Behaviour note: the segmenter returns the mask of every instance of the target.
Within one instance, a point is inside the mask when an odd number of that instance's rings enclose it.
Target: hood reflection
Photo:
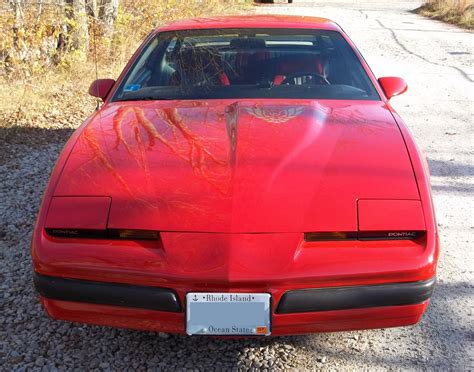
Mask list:
[[[104,107],[85,128],[71,154],[55,191],[55,195],[103,195],[113,198],[108,227],[173,231],[240,232],[285,232],[326,230],[351,231],[357,227],[356,208],[358,198],[416,199],[418,194],[410,162],[399,130],[393,118],[382,102],[367,103],[332,101],[297,100],[293,103],[282,100],[217,100],[212,102],[192,101],[115,102]],[[336,206],[338,210],[337,217],[328,218]]]

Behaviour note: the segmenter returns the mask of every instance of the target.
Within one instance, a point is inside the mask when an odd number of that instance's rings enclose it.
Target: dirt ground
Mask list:
[[[473,297],[474,169],[473,126],[474,74],[472,34],[459,28],[421,17],[410,12],[420,4],[416,1],[358,1],[354,0],[296,1],[290,5],[263,5],[255,7],[256,12],[322,16],[332,18],[341,25],[358,46],[377,76],[402,76],[409,82],[409,92],[393,100],[393,104],[410,127],[418,144],[427,156],[431,170],[434,199],[441,236],[442,250],[438,275],[439,283],[428,311],[421,323],[413,327],[255,340],[219,340],[203,338],[191,338],[58,322],[48,318],[39,305],[31,284],[31,260],[29,254],[29,242],[38,205],[50,171],[65,141],[80,123],[79,117],[69,117],[59,120],[51,112],[50,127],[37,128],[29,126],[0,126],[0,366],[0,370],[103,370],[244,369],[296,369],[363,370],[470,370],[474,369]]]

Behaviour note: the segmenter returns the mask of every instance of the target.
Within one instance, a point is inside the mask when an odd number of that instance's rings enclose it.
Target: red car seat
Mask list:
[[[249,37],[247,38],[238,38],[231,40],[229,46],[231,50],[235,51],[234,73],[233,80],[238,83],[242,83],[255,84],[259,77],[257,69],[255,67],[261,62],[269,58],[269,54],[265,49],[266,47],[265,40],[257,37]]]
[[[276,85],[280,85],[284,81],[287,76],[292,74],[299,73],[303,74],[306,73],[310,74],[312,73],[316,73],[325,77],[325,66],[320,56],[312,55],[302,57],[298,57],[298,59],[287,59],[281,62],[280,63],[277,68],[278,73],[274,76],[273,83]]]

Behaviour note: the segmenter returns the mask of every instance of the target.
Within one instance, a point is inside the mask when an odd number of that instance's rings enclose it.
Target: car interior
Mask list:
[[[122,86],[123,94],[151,87],[171,87],[178,88],[182,91],[191,90],[197,87],[209,89],[220,87],[235,88],[240,87],[276,88],[284,86],[342,86],[355,88],[360,95],[371,96],[374,88],[354,52],[338,32],[326,31],[307,35],[278,34],[230,35],[220,34],[212,35],[180,35],[176,33],[170,33],[164,37],[156,39],[136,64]]]

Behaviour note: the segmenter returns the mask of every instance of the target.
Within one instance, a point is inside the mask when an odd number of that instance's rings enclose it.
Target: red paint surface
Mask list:
[[[115,83],[115,80],[111,79],[98,79],[93,82],[90,86],[88,92],[92,96],[101,98],[103,101],[106,98],[109,92]]]
[[[405,282],[429,279],[435,275],[439,249],[427,167],[405,125],[384,97],[382,101],[276,100],[268,99],[131,102],[107,102],[75,132],[60,156],[43,199],[32,242],[34,269],[39,273],[52,276],[173,288],[182,302],[188,291],[242,292],[269,292],[274,308],[284,292],[291,289]],[[161,241],[136,241],[51,238],[44,231],[49,207],[48,221],[66,220],[65,214],[50,206],[53,197],[112,198],[107,228],[161,230]],[[427,303],[418,305],[303,314],[271,315],[275,334],[285,334],[407,325],[418,321],[426,308]],[[140,310],[42,300],[49,314],[55,318],[89,323],[183,333],[184,313],[174,314]],[[357,231],[358,227],[417,230],[423,223],[426,234],[414,241],[356,241],[304,242],[302,233],[313,231]],[[323,21],[270,16],[194,21],[175,24],[164,29],[262,26],[338,29],[334,24]],[[365,63],[361,61],[380,94],[382,90]],[[86,208],[74,223],[88,223]],[[379,200],[377,205],[367,199]],[[408,217],[404,211],[415,212]]]
[[[389,99],[395,96],[402,94],[407,91],[408,87],[406,82],[402,79],[397,77],[383,77],[378,79],[379,82],[387,98]]]
[[[325,18],[294,16],[290,15],[286,16],[280,15],[255,15],[251,16],[245,15],[239,15],[237,16],[220,16],[180,20],[167,25],[158,27],[157,31],[168,31],[192,29],[227,28],[282,28],[283,24],[285,28],[317,29],[334,30],[340,31],[339,26],[330,20]]]
[[[328,332],[377,328],[385,328],[411,325],[419,322],[428,305],[428,301],[422,304],[414,305],[335,311],[330,311],[314,313],[286,314],[277,314],[272,316],[272,336],[278,336],[292,334],[304,334],[316,332]],[[97,324],[116,327],[185,334],[184,328],[185,318],[184,313],[171,313],[148,310],[141,310],[61,301],[42,299],[42,303],[49,315],[56,319],[93,324]]]
[[[108,227],[168,231],[191,231],[237,233],[266,232],[357,231],[357,199],[419,199],[418,191],[409,158],[400,131],[384,102],[319,101],[303,100],[266,100],[185,101],[110,103],[93,119],[77,142],[63,171],[63,175],[55,190],[57,196],[80,195],[106,195],[112,198]]]
[[[358,200],[358,207],[359,229],[361,231],[407,231],[414,230],[425,231],[425,226],[422,205],[419,200]]]
[[[84,197],[53,197],[51,201],[45,223],[45,228],[68,229],[80,229],[103,230],[107,228],[107,222],[111,201],[111,197],[96,197],[92,196]]]

